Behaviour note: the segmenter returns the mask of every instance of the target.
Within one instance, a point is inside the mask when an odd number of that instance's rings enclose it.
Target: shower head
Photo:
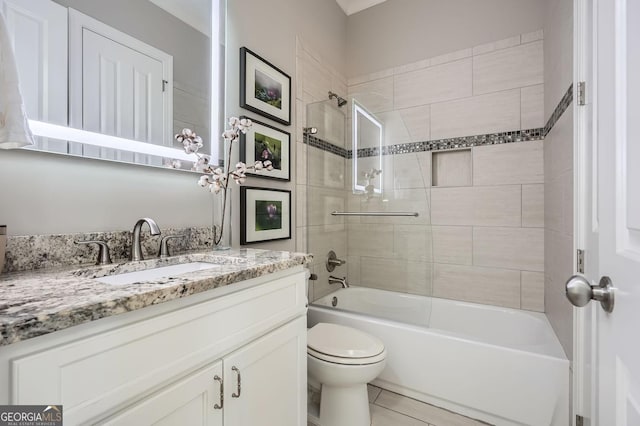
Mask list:
[[[331,99],[336,99],[337,101],[338,107],[340,107],[344,106],[348,102],[345,98],[341,97],[335,93],[331,91],[328,92],[328,97],[331,101]]]

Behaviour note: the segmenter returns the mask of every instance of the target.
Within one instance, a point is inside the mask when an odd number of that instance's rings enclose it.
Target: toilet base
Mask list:
[[[370,426],[370,416],[367,387],[366,383],[349,386],[332,386],[323,384],[321,392],[320,413],[320,422],[321,426]]]

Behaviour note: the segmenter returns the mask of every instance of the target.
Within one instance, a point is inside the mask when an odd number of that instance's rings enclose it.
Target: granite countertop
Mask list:
[[[223,252],[195,252],[163,259],[152,259],[136,262],[116,263],[105,266],[91,266],[21,272],[4,275],[0,275],[0,347],[91,321],[158,304],[275,272],[310,263],[312,256],[307,254],[251,249],[242,249]],[[188,262],[206,262],[221,265],[213,269],[192,272],[168,278],[163,278],[126,285],[104,284],[92,278]]]

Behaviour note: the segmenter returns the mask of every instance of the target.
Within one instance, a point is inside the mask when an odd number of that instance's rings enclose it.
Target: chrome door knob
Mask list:
[[[565,286],[567,299],[576,307],[581,307],[585,306],[592,300],[599,301],[602,307],[606,312],[611,313],[614,307],[614,289],[611,281],[609,277],[603,276],[597,286],[592,286],[587,279],[579,275],[574,275],[567,281]]]

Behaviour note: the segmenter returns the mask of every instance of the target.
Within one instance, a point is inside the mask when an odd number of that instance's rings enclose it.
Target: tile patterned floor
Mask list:
[[[372,385],[368,385],[369,398],[371,414],[371,426],[487,426],[486,423],[466,417],[389,391],[381,389]],[[311,422],[307,426],[314,426]]]

